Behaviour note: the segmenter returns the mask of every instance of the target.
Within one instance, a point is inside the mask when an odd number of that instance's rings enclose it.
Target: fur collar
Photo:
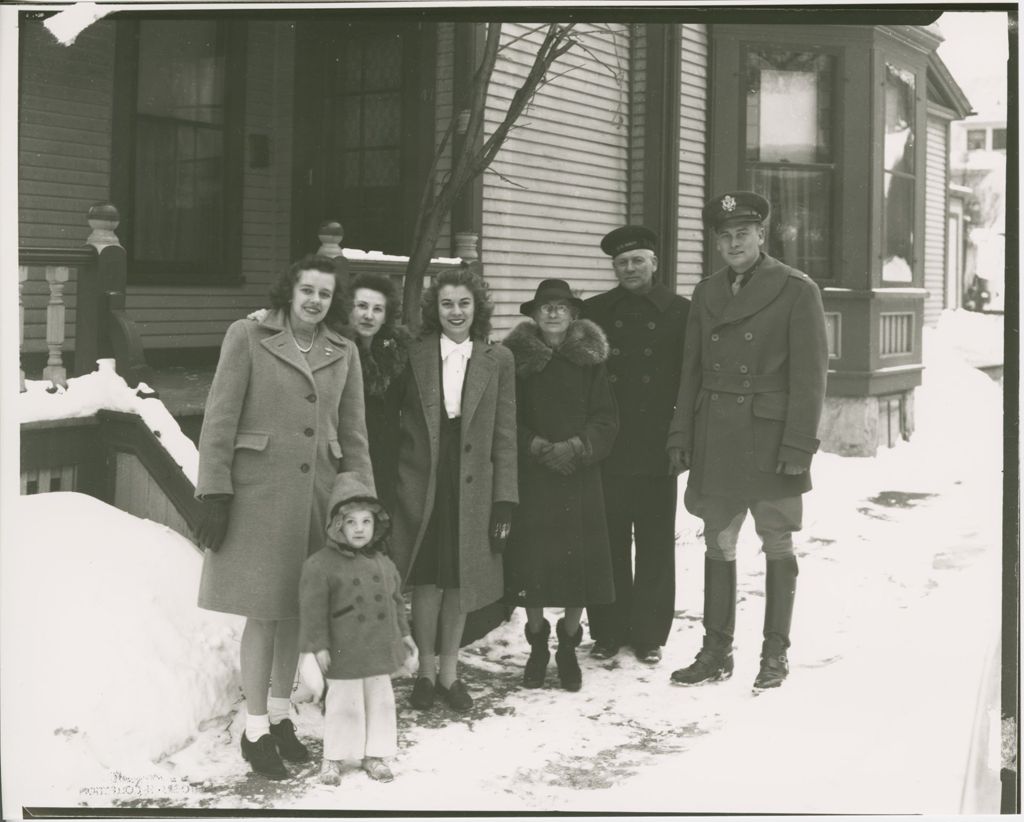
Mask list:
[[[412,335],[402,326],[397,325],[390,328],[383,328],[374,336],[368,351],[359,344],[360,360],[363,373],[364,389],[365,394],[376,397],[382,396],[386,392],[392,381],[404,371],[408,362],[408,350]]]
[[[609,346],[605,334],[593,321],[578,319],[570,324],[565,340],[557,349],[553,349],[544,341],[539,328],[533,320],[522,322],[507,335],[503,342],[511,351],[515,359],[517,375],[523,377],[543,371],[556,350],[563,357],[578,366],[587,367],[605,362],[609,355]]]

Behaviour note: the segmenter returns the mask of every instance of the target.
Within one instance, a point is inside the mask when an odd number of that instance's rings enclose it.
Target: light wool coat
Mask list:
[[[518,503],[515,378],[512,353],[502,346],[474,341],[463,390],[461,413],[459,527],[460,609],[464,614],[495,602],[503,595],[502,556],[491,552],[488,531],[492,503],[500,501]],[[440,377],[440,343],[438,334],[428,335],[410,345],[409,376],[402,404],[401,435],[392,553],[403,580],[407,581],[424,536],[435,502],[441,416],[444,411]]]
[[[355,472],[370,489],[374,489],[366,436],[362,375],[355,343],[322,327],[307,359],[299,352],[287,327],[284,310],[272,311],[259,323],[241,319],[228,328],[208,400],[200,438],[197,495],[232,494],[229,527],[219,552],[205,551],[199,595],[200,607],[264,619],[283,619],[299,617],[299,580],[304,559],[323,545],[328,501],[338,470]]]

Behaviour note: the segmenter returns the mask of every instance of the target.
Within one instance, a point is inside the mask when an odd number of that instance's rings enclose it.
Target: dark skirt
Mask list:
[[[460,450],[460,418],[450,419],[442,413],[435,500],[430,519],[408,579],[408,585],[432,585],[445,589],[460,588],[459,563],[459,481],[461,473]]]

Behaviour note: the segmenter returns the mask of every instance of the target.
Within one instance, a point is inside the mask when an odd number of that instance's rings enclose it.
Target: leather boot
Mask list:
[[[754,683],[754,690],[761,690],[780,686],[788,674],[789,669],[786,651],[790,644],[790,633],[798,567],[796,557],[790,556],[782,559],[766,562],[766,599],[762,649],[760,669]]]
[[[564,619],[559,619],[556,625],[556,633],[558,644],[556,651],[556,663],[561,686],[564,690],[573,691],[580,690],[582,683],[582,674],[576,656],[576,649],[582,640],[582,626],[578,626],[573,636],[569,636],[565,630]]]
[[[524,628],[525,637],[531,648],[530,654],[525,666],[523,678],[523,686],[529,688],[539,688],[543,686],[547,666],[550,659],[550,652],[548,646],[551,626],[547,620],[543,618],[540,630],[535,634],[531,634],[528,623]]]
[[[715,560],[705,557],[704,614],[703,622],[705,633],[701,649],[691,665],[673,672],[670,679],[674,684],[691,685],[707,681],[727,680],[733,673],[732,643],[735,625],[736,599],[736,562]]]

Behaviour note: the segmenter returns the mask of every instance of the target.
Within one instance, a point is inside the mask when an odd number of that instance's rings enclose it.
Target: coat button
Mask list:
[[[744,388],[749,388],[751,385],[751,381],[749,380],[743,380],[742,384]]]
[[[473,480],[473,478],[471,475],[466,477],[466,482],[467,484],[471,484]]]
[[[613,356],[618,356],[620,353],[620,349],[616,348],[612,348],[611,352]]]
[[[379,612],[378,615],[378,620],[383,620],[386,618],[384,612]]]
[[[623,326],[623,322],[620,320],[616,320],[614,324],[616,328],[620,328]]]
[[[305,474],[305,473],[309,473],[310,469],[310,465],[306,463],[303,463],[300,467],[300,471]]]
[[[648,356],[652,356],[653,352],[654,351],[650,348],[645,348],[644,351],[644,355],[650,357]]]
[[[737,403],[739,404],[743,404],[745,400],[745,396],[741,395],[737,397]]]
[[[650,382],[650,378],[651,379],[649,375],[643,375],[641,378],[642,383],[646,384]]]
[[[469,453],[472,449],[472,445],[467,443],[464,448],[464,452]]]
[[[379,575],[375,574],[374,576],[373,574],[373,581],[375,582],[379,582],[381,581],[381,577]]]
[[[719,363],[714,363],[712,367],[713,371],[719,371],[721,367]]]
[[[749,341],[753,339],[753,333],[748,331],[749,332],[745,332],[744,337],[745,340]]]
[[[618,379],[617,375],[613,374],[608,377],[610,383],[616,383]]]
[[[720,396],[716,393],[712,393],[711,395],[711,399],[713,400],[717,400],[719,397]]]
[[[305,436],[310,437],[311,437],[315,434],[314,429],[307,427],[304,431]]]
[[[355,601],[358,603],[362,603],[364,600],[364,598],[360,595],[361,596],[357,596]]]
[[[361,623],[366,621],[366,616],[363,614],[359,614],[358,617],[358,621]]]
[[[656,323],[653,321],[648,321],[647,326],[650,330],[654,330],[656,327]]]
[[[741,365],[739,369],[741,373],[746,374],[749,370],[747,366],[745,365]]]
[[[718,333],[712,333],[710,338],[712,342],[717,342],[720,338]]]
[[[361,584],[361,582],[360,578],[355,578],[352,580],[352,584],[357,586]]]
[[[316,395],[312,393],[311,393],[306,396],[307,401],[311,402],[309,403],[314,403],[316,400]]]
[[[375,601],[379,602],[383,600],[383,595],[379,593],[375,595]]]

